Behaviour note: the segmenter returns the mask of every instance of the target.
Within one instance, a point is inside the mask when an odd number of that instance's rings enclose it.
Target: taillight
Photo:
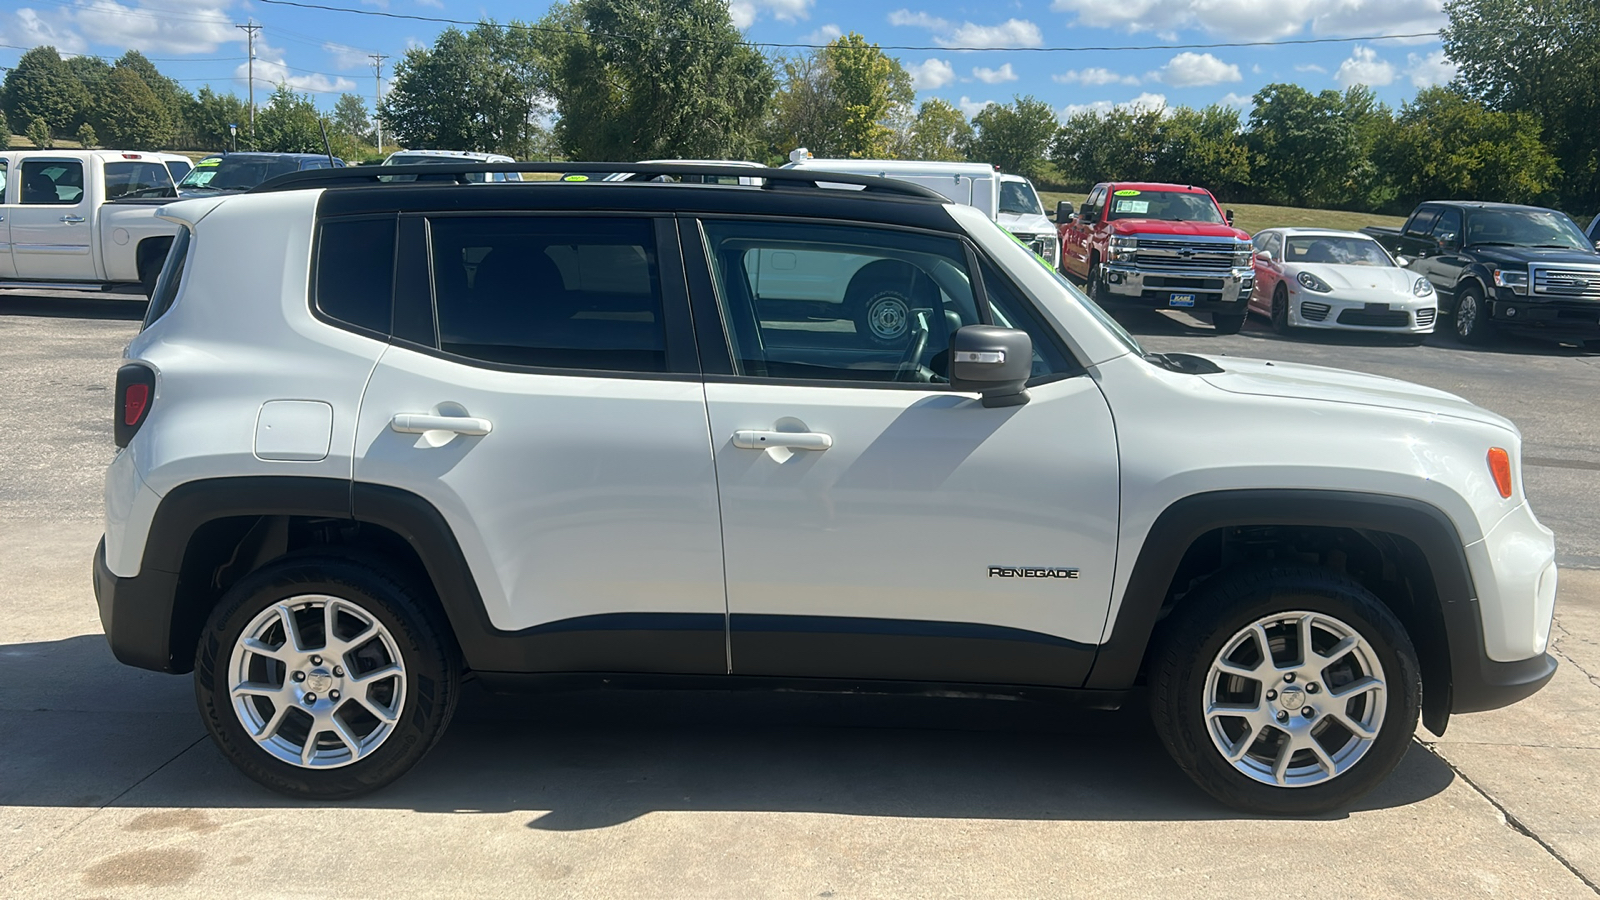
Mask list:
[[[1487,454],[1487,463],[1497,488],[1501,496],[1508,499],[1511,497],[1513,487],[1511,465],[1508,452],[1504,449],[1496,447],[1489,450]]]
[[[144,364],[130,363],[119,368],[116,378],[114,440],[117,447],[126,447],[148,416],[153,400],[155,381],[155,372]]]

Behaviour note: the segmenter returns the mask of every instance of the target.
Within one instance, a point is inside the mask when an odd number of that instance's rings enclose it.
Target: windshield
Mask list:
[[[1472,212],[1468,220],[1464,244],[1500,244],[1514,246],[1545,247],[1588,251],[1594,248],[1565,214],[1547,210],[1477,210]]]
[[[1284,263],[1317,263],[1341,265],[1387,267],[1396,265],[1383,248],[1371,239],[1335,236],[1288,237],[1285,250]]]
[[[1135,218],[1174,221],[1187,221],[1223,224],[1224,220],[1215,203],[1208,194],[1185,192],[1121,189],[1111,192],[1108,220]]]
[[[999,202],[999,212],[1024,215],[1042,215],[1043,211],[1036,193],[1029,183],[1018,181],[1005,181],[1001,183]]]
[[[299,171],[299,159],[292,158],[256,157],[237,155],[201,159],[194,168],[179,184],[179,190],[234,191],[249,190],[272,178]]]

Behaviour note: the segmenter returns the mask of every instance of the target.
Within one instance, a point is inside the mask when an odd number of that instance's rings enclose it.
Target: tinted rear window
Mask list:
[[[325,316],[384,335],[390,334],[396,235],[396,219],[381,217],[327,221],[321,227],[318,242],[315,297],[317,307]]]

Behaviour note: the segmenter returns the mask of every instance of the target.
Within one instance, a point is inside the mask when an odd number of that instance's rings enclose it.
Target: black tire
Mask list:
[[[1156,728],[1173,759],[1202,789],[1228,806],[1251,813],[1292,816],[1317,814],[1345,806],[1372,789],[1390,774],[1408,749],[1420,712],[1421,684],[1415,650],[1401,623],[1382,602],[1352,578],[1315,567],[1276,564],[1247,567],[1219,577],[1181,605],[1162,625],[1149,676],[1151,711]],[[1360,635],[1380,667],[1385,685],[1384,704],[1375,736],[1348,768],[1317,783],[1288,787],[1258,781],[1227,760],[1213,737],[1204,713],[1211,667],[1225,647],[1253,623],[1275,614],[1298,611],[1332,619]],[[1252,751],[1279,739],[1270,724],[1249,743],[1234,744]],[[1328,703],[1328,693],[1319,696],[1302,677],[1302,703]],[[1263,681],[1254,703],[1271,712],[1269,688]],[[1317,725],[1326,708],[1306,725],[1336,736],[1330,725]],[[1275,721],[1298,724],[1294,717]],[[1331,663],[1322,672],[1335,671]]]
[[[1289,319],[1289,303],[1287,289],[1280,283],[1275,289],[1271,306],[1270,319],[1273,329],[1277,334],[1285,336],[1292,334],[1294,328]]]
[[[1109,293],[1104,282],[1101,264],[1098,259],[1092,259],[1085,281],[1085,292],[1090,299],[1103,308],[1107,306],[1109,298]]]
[[[912,303],[902,284],[867,285],[853,303],[851,312],[858,334],[864,334],[877,346],[899,348],[905,346],[911,331]]]
[[[422,589],[400,576],[348,558],[324,556],[289,556],[260,568],[229,588],[213,611],[197,646],[194,679],[197,702],[208,731],[225,756],[246,775],[272,790],[301,799],[332,800],[354,797],[384,787],[412,768],[442,736],[457,704],[462,674],[458,651],[443,618]],[[355,702],[357,689],[371,700],[371,689],[354,684],[365,657],[386,655],[381,637],[390,637],[404,669],[403,680],[389,680],[387,698],[398,715],[364,756],[326,768],[311,768],[281,760],[250,735],[230,695],[234,648],[246,628],[284,600],[329,596],[386,629],[386,635],[363,642],[356,627],[350,650],[338,657],[351,671],[333,667],[349,697],[325,689],[324,707],[336,710],[346,731],[361,735],[355,717],[369,718],[381,730],[384,725]],[[282,719],[300,721],[296,731],[309,734],[299,744],[338,750],[333,730],[313,731],[310,714],[291,703]],[[315,647],[320,614],[307,606],[295,620],[304,642]],[[293,687],[298,688],[328,677],[332,657]],[[290,688],[290,669],[301,670],[301,662],[277,672],[282,688]],[[287,723],[274,729],[276,735],[290,729]]]
[[[1493,342],[1495,336],[1494,327],[1488,319],[1488,308],[1481,289],[1472,283],[1458,289],[1453,319],[1454,328],[1457,339],[1464,344],[1475,346],[1485,346]]]
[[[1227,313],[1213,312],[1210,317],[1215,333],[1221,335],[1227,335],[1238,334],[1244,326],[1247,316],[1247,312],[1236,313]]]

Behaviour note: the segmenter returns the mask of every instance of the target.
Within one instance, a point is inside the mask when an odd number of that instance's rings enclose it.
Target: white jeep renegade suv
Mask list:
[[[624,182],[469,183],[490,165],[420,166],[410,184],[351,169],[288,175],[241,196],[172,203],[163,214],[183,226],[117,381],[116,455],[106,478],[106,535],[94,565],[99,609],[114,654],[131,666],[194,675],[200,710],[218,746],[252,779],[302,798],[342,798],[385,785],[413,766],[446,729],[465,673],[498,689],[634,672],[700,686],[735,679],[790,687],[1018,688],[1104,708],[1144,695],[1175,761],[1217,799],[1249,811],[1304,814],[1343,805],[1385,778],[1405,751],[1418,719],[1442,733],[1451,714],[1505,706],[1539,689],[1555,671],[1546,647],[1556,586],[1552,534],[1535,519],[1520,489],[1520,437],[1509,421],[1446,393],[1367,375],[1279,363],[1150,353],[983,214],[910,184],[832,173],[760,169],[761,185]],[[606,165],[498,166],[493,171],[625,171]],[[703,166],[704,174],[748,176],[755,170]]]

